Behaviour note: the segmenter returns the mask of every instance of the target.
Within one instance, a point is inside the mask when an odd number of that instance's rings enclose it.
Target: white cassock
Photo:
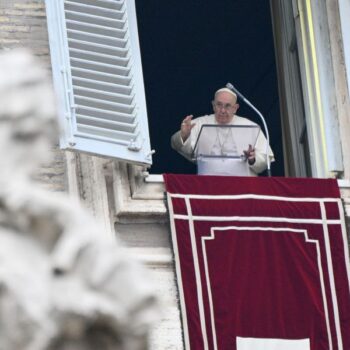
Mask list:
[[[214,128],[217,130],[212,133],[212,139],[207,144],[207,149],[206,153],[212,155],[217,155],[230,156],[234,155],[238,156],[243,155],[243,150],[248,150],[249,142],[241,134],[239,138],[232,137],[232,128]],[[194,119],[192,123],[196,125],[192,128],[190,136],[184,143],[182,139],[179,131],[174,134],[171,139],[171,146],[182,155],[193,162],[193,151],[202,125],[206,124],[213,125],[217,124],[214,113]],[[255,162],[253,165],[249,165],[249,176],[255,176],[266,169],[267,165],[266,160],[266,147],[267,141],[263,133],[259,132],[255,145],[251,145],[255,148]],[[257,126],[257,124],[245,118],[235,115],[229,125],[240,126]],[[270,159],[270,163],[274,161],[274,156],[270,146],[268,149]]]

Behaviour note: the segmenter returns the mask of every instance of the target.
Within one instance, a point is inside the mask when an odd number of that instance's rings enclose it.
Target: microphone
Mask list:
[[[270,139],[268,130],[266,122],[264,117],[260,111],[242,94],[229,82],[226,84],[226,88],[230,89],[232,91],[241,99],[251,108],[257,113],[261,120],[263,124],[265,133],[266,135],[267,142],[266,149],[266,155],[267,173],[270,178],[271,176],[271,166],[269,154],[269,147]]]
[[[233,91],[240,99],[245,100],[245,98],[232,84],[228,82],[226,85],[226,89],[227,88]]]

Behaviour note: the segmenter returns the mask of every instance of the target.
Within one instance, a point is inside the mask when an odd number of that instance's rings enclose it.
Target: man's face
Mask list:
[[[218,124],[227,124],[231,122],[239,106],[240,105],[236,104],[236,99],[232,94],[228,92],[223,91],[218,93],[217,93],[213,102],[213,106],[215,115],[215,118]]]

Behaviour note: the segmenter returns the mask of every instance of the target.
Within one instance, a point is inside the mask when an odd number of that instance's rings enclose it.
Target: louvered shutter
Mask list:
[[[143,164],[151,164],[151,155],[141,61],[138,38],[135,5],[134,0],[46,0],[47,17],[54,84],[58,94],[63,133],[60,142],[62,148],[92,153]]]

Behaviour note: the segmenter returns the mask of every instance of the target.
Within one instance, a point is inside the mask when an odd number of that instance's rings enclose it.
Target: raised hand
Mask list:
[[[192,122],[193,115],[187,115],[183,121],[182,120],[180,131],[181,137],[184,143],[187,140],[191,133],[192,128],[196,125],[193,123]]]

